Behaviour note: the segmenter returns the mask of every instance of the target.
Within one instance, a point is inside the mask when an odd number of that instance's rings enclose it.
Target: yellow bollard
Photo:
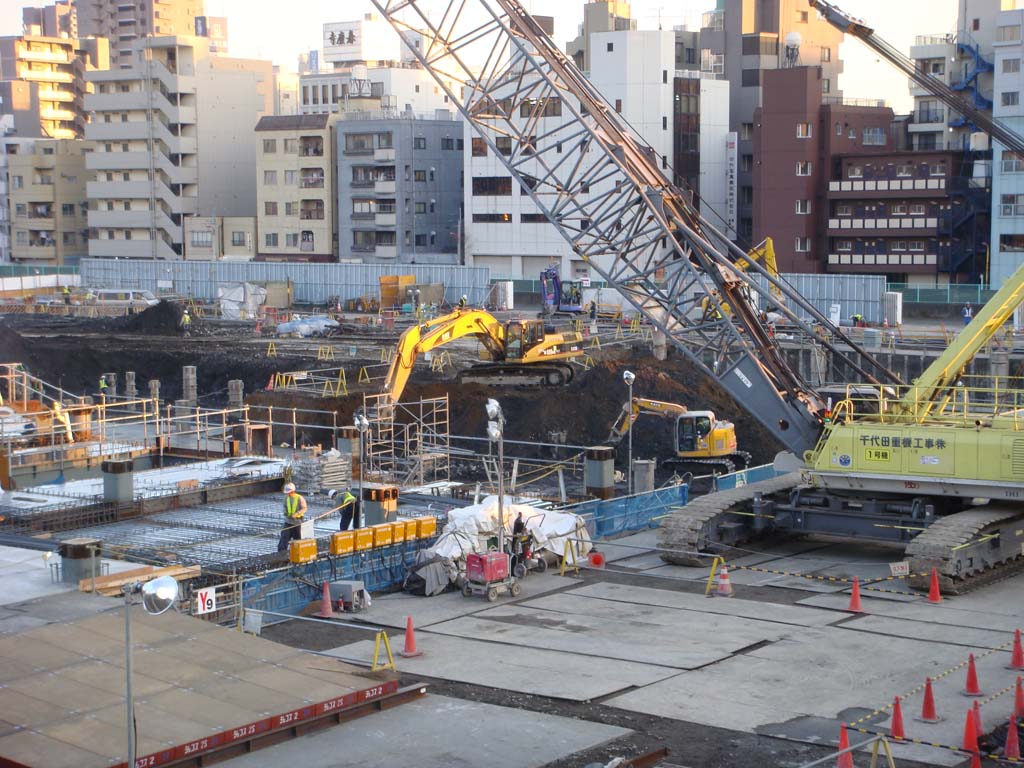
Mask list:
[[[725,563],[724,558],[717,556],[715,556],[713,560],[706,586],[705,593],[704,592],[705,597],[710,597],[714,583],[714,579],[717,572],[718,566]]]
[[[267,348],[266,353],[266,357],[268,358],[277,356],[277,354],[275,342],[270,341]]]

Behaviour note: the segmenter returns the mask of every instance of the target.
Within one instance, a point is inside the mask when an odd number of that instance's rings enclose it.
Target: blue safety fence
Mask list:
[[[678,485],[631,496],[602,500],[588,501],[566,507],[560,511],[579,515],[587,521],[588,532],[592,538],[599,539],[651,527],[657,524],[656,519],[668,513],[673,508],[677,508],[686,504],[688,499],[688,485]]]
[[[773,478],[782,474],[774,469],[773,465],[768,464],[754,467],[728,474],[715,477],[714,489],[719,491],[732,489],[748,484]]]

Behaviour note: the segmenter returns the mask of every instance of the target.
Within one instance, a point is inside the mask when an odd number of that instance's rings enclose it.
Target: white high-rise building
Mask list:
[[[997,142],[993,142],[991,233],[989,251],[989,283],[992,288],[1000,287],[1024,261],[1024,157],[1007,151]],[[1024,59],[1024,42],[1021,37],[1024,26],[1024,10],[1010,10],[999,13],[996,28],[996,39],[993,43],[993,116],[1020,136],[1024,136],[1024,75],[1021,70]]]

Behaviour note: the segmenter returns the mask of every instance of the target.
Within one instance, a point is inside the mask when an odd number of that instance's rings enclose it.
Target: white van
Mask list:
[[[129,308],[133,310],[144,310],[159,303],[158,299],[150,292],[146,290],[112,289],[98,289],[92,291],[97,306]]]

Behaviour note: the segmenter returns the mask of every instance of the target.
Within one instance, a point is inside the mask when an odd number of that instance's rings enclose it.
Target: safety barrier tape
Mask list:
[[[848,578],[799,573],[759,567],[725,563],[730,570],[744,570],[762,573],[794,577],[823,582],[852,584],[854,580]],[[859,583],[861,590],[881,593],[906,595],[906,592],[899,590],[893,590],[875,587],[870,585],[892,581],[897,581],[914,577],[928,577],[930,573],[909,573],[902,576],[894,576],[882,577]]]
[[[867,735],[876,736],[887,736],[893,744],[905,743],[931,747],[971,755],[974,751],[965,749],[961,746],[956,746],[909,737],[902,739],[897,739],[888,734],[873,730],[859,727],[854,727],[847,725],[848,729]],[[979,751],[979,756],[1011,764],[1023,764],[1024,760],[1015,758],[1008,758],[996,752],[983,752]]]

